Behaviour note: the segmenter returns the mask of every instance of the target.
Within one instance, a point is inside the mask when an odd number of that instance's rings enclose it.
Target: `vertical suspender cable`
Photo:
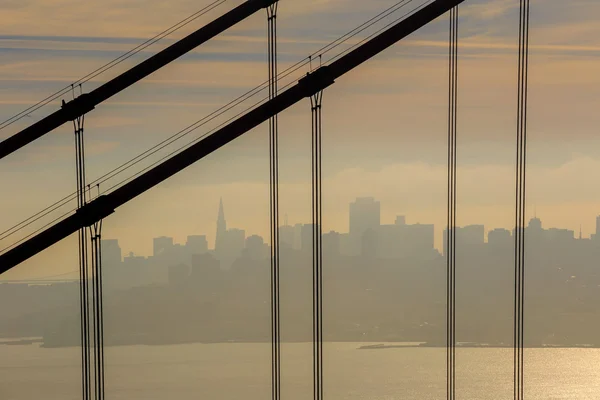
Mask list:
[[[98,247],[97,252],[98,279],[99,291],[99,316],[100,350],[99,357],[100,355],[100,360],[99,364],[101,373],[100,378],[100,382],[101,400],[103,400],[105,396],[105,380],[104,357],[104,341],[103,296],[102,253],[102,234],[101,236],[103,222],[101,219],[97,224],[97,243]]]
[[[89,400],[91,396],[92,390],[90,378],[90,365],[91,359],[89,337],[90,323],[88,297],[88,249],[86,232],[86,228],[80,228],[78,235],[78,248],[80,280],[80,305],[82,360],[82,391],[84,400]],[[83,136],[85,117],[82,115],[73,120],[73,124],[75,137],[76,163],[77,200],[79,209],[86,204],[85,171],[84,137]]]
[[[448,181],[446,247],[447,275],[447,284],[446,293],[447,297],[446,324],[447,329],[446,336],[447,352],[446,356],[447,366],[447,392],[446,396],[448,400],[454,400],[456,395],[456,269],[456,185],[457,153],[457,114],[458,92],[458,32],[459,20],[458,5],[450,10],[449,51],[448,113]]]
[[[93,343],[92,348],[94,362],[93,365],[94,389],[94,399],[99,400],[99,370],[97,360],[99,359],[98,354],[99,346],[98,341],[99,337],[98,332],[98,315],[96,311],[97,310],[98,290],[96,275],[96,259],[97,255],[96,236],[94,232],[91,228],[86,229],[89,233],[91,246],[90,250],[91,260],[91,265],[90,278],[92,287],[91,291],[92,303],[92,308],[91,317],[93,329],[92,334],[91,333]]]
[[[524,400],[524,316],[525,260],[526,188],[527,138],[528,90],[529,38],[530,0],[520,0],[519,35],[517,114],[517,133],[515,199],[515,267],[514,298],[514,400]]]
[[[322,256],[322,152],[322,120],[321,115],[322,107],[323,91],[320,91],[311,97],[312,131],[311,152],[312,168],[312,224],[313,252],[312,256],[313,268],[313,390],[314,400],[323,400],[323,308],[322,295],[323,291]]]
[[[101,239],[102,219],[88,228],[84,227],[79,230],[78,235],[79,272],[80,282],[80,315],[81,329],[80,334],[82,357],[82,396],[83,400],[90,400],[93,396],[95,400],[104,400],[104,352],[102,291],[101,260]],[[85,156],[84,131],[85,115],[80,115],[73,120],[75,139],[77,198],[78,209],[84,207],[91,196],[90,189],[86,185]],[[89,231],[91,247],[88,246],[88,231]],[[92,380],[92,368],[93,370],[93,383]],[[92,304],[90,305],[90,295]]]
[[[272,376],[272,400],[279,400],[281,395],[280,360],[281,360],[280,349],[280,268],[279,237],[279,194],[278,117],[275,115],[269,119],[270,180],[270,212],[271,234],[271,334],[272,356],[271,370]],[[278,2],[267,7],[268,29],[268,41],[269,99],[275,98],[278,93],[277,36],[277,16]]]
[[[93,224],[89,229],[91,240],[92,270],[93,299],[94,343],[95,398],[98,400],[104,400],[104,349],[103,320],[102,280],[101,233],[103,221],[101,220]]]

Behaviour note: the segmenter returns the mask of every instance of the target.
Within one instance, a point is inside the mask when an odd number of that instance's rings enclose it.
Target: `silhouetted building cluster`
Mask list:
[[[122,258],[118,240],[103,240],[103,259],[109,288],[124,288],[154,283],[164,283],[184,280],[192,274],[193,266],[205,262],[222,270],[228,270],[234,266],[243,264],[243,260],[268,260],[271,255],[270,245],[257,235],[246,236],[245,230],[227,227],[222,198],[219,203],[214,247],[210,249],[205,235],[189,235],[185,244],[176,244],[171,237],[161,237],[153,239],[153,255],[148,257],[138,256],[131,253]],[[397,216],[393,224],[381,224],[381,203],[372,197],[358,198],[349,205],[349,232],[343,233],[332,231],[323,234],[323,256],[329,260],[338,260],[344,257],[357,257],[368,260],[403,260],[414,263],[439,258],[447,253],[447,231],[443,230],[443,249],[441,255],[434,246],[435,228],[433,224],[408,224],[405,215]],[[470,225],[455,228],[455,240],[459,257],[474,258],[488,252],[492,255],[512,254],[514,247],[514,232],[501,228],[491,230],[486,234],[484,225]],[[539,218],[533,217],[525,229],[528,248],[534,250],[546,246],[562,253],[591,251],[600,245],[600,215],[596,221],[596,234],[592,234],[590,239],[576,238],[572,230],[552,228],[544,229]],[[312,224],[301,224],[289,225],[286,218],[285,224],[279,227],[280,253],[305,257],[312,252],[314,230]]]
[[[188,236],[186,245],[176,244],[171,237],[161,237],[153,239],[153,254],[149,257],[138,256],[131,253],[122,258],[118,240],[103,240],[103,259],[110,287],[121,288],[152,283],[162,283],[184,278],[191,273],[192,257],[209,253],[218,262],[221,269],[227,270],[234,266],[238,259],[262,260],[270,258],[270,245],[257,235],[246,236],[246,231],[227,227],[223,202],[220,200],[217,218],[214,248],[210,249],[205,236]],[[413,258],[433,258],[440,255],[434,247],[434,225],[407,224],[405,216],[398,216],[394,224],[381,225],[380,203],[372,198],[359,198],[349,206],[349,233],[341,233],[333,231],[323,234],[323,254],[328,259],[350,256],[390,259]],[[301,256],[312,253],[314,228],[312,224],[298,224],[291,226],[287,222],[279,228],[280,246],[282,253],[298,251]]]
[[[106,344],[147,343],[177,343],[199,341],[270,341],[270,246],[258,235],[246,235],[244,230],[228,228],[222,200],[218,210],[214,246],[209,246],[206,236],[189,236],[183,245],[168,237],[154,238],[152,256],[144,257],[130,253],[124,257],[117,240],[103,240],[102,247],[105,292]],[[349,233],[324,232],[323,236],[325,339],[339,341],[422,341],[443,344],[445,335],[446,257],[448,232],[444,231],[441,254],[434,246],[434,226],[430,224],[410,224],[402,214],[389,224],[382,223],[380,203],[372,198],[360,198],[349,205]],[[525,228],[527,345],[556,344],[600,344],[600,311],[596,308],[600,301],[600,216],[595,234],[586,239],[569,229],[545,228],[539,218],[533,217]],[[508,345],[512,339],[514,267],[514,232],[499,228],[486,232],[484,225],[469,225],[455,229],[457,276],[457,341]],[[0,284],[0,319],[9,322],[0,327],[0,335],[44,336],[49,343],[73,344],[77,339],[78,319],[78,283],[38,285]],[[283,340],[298,341],[311,339],[313,225],[309,224],[290,225],[287,220],[279,227],[280,257],[281,313],[286,317],[282,333]]]

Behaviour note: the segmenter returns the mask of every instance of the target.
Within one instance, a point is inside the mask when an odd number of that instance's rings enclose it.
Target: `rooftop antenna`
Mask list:
[[[285,214],[284,222],[285,226],[288,226],[288,216],[289,215]]]

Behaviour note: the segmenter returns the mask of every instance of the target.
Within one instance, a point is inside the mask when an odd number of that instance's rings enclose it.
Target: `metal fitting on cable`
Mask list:
[[[82,220],[84,225],[88,227],[112,214],[115,210],[113,206],[109,202],[109,197],[105,195],[102,195],[97,198],[89,203],[78,209],[76,212]]]
[[[278,2],[280,0],[248,0],[249,3],[255,3],[259,4],[261,8],[266,8]]]
[[[89,99],[89,93],[84,93],[72,101],[66,102],[63,99],[61,108],[67,114],[67,118],[71,121],[73,121],[79,117],[91,111],[95,108],[93,104]]]
[[[310,97],[330,86],[334,84],[335,80],[332,74],[329,66],[322,66],[317,69],[313,72],[308,74],[304,77],[299,80],[300,90],[304,93],[304,97]]]

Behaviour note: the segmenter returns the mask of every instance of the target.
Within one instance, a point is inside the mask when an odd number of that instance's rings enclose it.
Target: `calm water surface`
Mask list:
[[[112,347],[106,349],[106,399],[198,399],[265,400],[270,398],[270,344],[194,344],[167,346],[134,346]],[[356,350],[360,343],[325,343],[325,398],[335,400],[441,399],[445,397],[445,350],[437,348],[416,348],[373,350]],[[33,345],[21,346],[0,346],[0,400],[51,400],[80,399],[80,354],[78,348],[46,349]],[[600,349],[531,349],[526,351],[526,398],[531,400],[552,399],[600,399]],[[512,399],[512,349],[457,349],[457,397],[465,400]],[[286,400],[312,399],[312,344],[282,344],[282,397]]]

